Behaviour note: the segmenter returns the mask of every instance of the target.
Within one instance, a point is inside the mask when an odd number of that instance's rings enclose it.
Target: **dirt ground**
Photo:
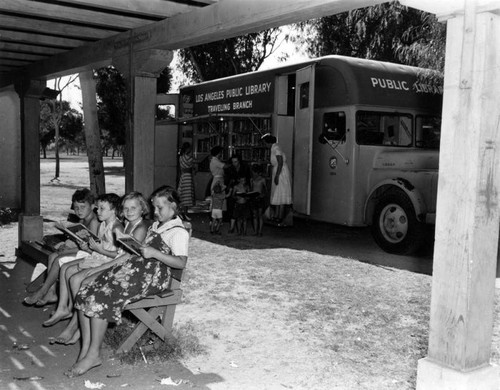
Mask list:
[[[266,226],[264,237],[224,235],[220,237],[209,235],[207,215],[192,215],[194,229],[187,269],[183,282],[183,303],[178,306],[174,324],[176,328],[188,327],[198,339],[204,352],[175,362],[154,362],[150,359],[133,366],[122,363],[107,349],[104,365],[79,378],[69,379],[61,374],[74,362],[79,346],[48,345],[48,338],[57,334],[64,324],[44,329],[40,323],[48,317],[51,307],[38,309],[25,307],[21,303],[33,267],[20,260],[15,262],[14,250],[17,239],[17,224],[1,227],[0,234],[1,283],[8,288],[1,300],[2,351],[0,377],[0,389],[82,389],[103,384],[104,389],[260,389],[415,389],[417,360],[426,356],[427,345],[431,278],[428,271],[432,264],[430,258],[414,259],[384,254],[373,244],[366,229],[349,229],[301,222],[285,229]],[[62,219],[67,214],[72,191],[88,182],[88,171],[84,159],[69,158],[62,163],[62,173],[59,183],[51,183],[54,162],[42,160],[42,214],[47,221]],[[120,161],[106,160],[106,183],[108,192],[123,194],[123,172]],[[495,324],[492,362],[498,363],[499,329]],[[28,351],[15,347],[28,342]],[[46,232],[50,232],[50,222],[45,223]],[[427,271],[411,272],[407,270],[422,269]],[[162,384],[169,377],[173,382]],[[425,267],[415,266],[420,261]]]

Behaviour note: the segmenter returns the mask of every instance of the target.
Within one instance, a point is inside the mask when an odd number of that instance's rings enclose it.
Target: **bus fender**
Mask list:
[[[406,194],[412,203],[415,210],[417,220],[420,222],[426,222],[426,216],[427,208],[420,192],[407,180],[403,178],[394,178],[390,179],[387,179],[380,182],[370,191],[365,204],[365,209],[364,216],[366,225],[371,225],[375,206],[379,197],[389,191],[394,190],[401,190]]]

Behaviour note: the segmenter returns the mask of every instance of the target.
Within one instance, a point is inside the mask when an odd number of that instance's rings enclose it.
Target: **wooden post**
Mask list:
[[[19,236],[19,242],[40,239],[43,234],[43,219],[40,215],[40,155],[39,132],[40,108],[40,99],[46,86],[45,81],[35,80],[27,80],[16,86],[16,90],[20,97],[21,141],[21,206],[22,214],[20,215],[18,228]]]
[[[80,72],[79,76],[82,93],[82,99],[84,115],[84,128],[87,151],[87,155],[89,163],[90,189],[95,196],[97,196],[105,193],[105,179],[102,152],[100,138],[100,131],[97,114],[97,109],[96,88],[92,70]]]
[[[418,363],[417,390],[455,390],[468,389],[495,390],[499,388],[498,369],[489,364],[492,335],[497,251],[499,228],[499,206],[498,202],[499,180],[500,110],[498,96],[500,89],[500,16],[491,12],[476,13],[475,2],[468,0],[465,4],[465,12],[448,20],[442,130],[434,260],[428,357]]]
[[[150,195],[154,189],[155,157],[154,149],[155,135],[156,83],[161,71],[168,66],[172,59],[172,52],[159,50],[148,50],[136,53],[131,49],[131,55],[113,59],[113,64],[124,74],[129,92],[129,117],[126,128],[126,147],[124,155],[125,160],[125,187],[126,193],[133,190],[143,193],[146,197]]]

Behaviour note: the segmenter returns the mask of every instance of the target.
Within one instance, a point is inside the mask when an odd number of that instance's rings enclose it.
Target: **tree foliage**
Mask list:
[[[354,10],[305,22],[299,25],[302,35],[297,39],[307,45],[308,54],[314,57],[335,54],[399,63],[429,68],[442,71],[444,67],[445,25],[440,24],[434,15],[418,10],[403,6],[397,1]]]
[[[56,126],[59,126],[59,146],[65,145],[68,148],[84,146],[83,127],[83,118],[81,113],[71,107],[69,102],[64,100],[57,104],[52,100],[46,100],[42,102],[40,112],[40,143],[43,153],[45,159],[46,157],[46,152],[49,145],[55,142],[56,131],[55,130]]]
[[[125,143],[125,133],[127,117],[127,113],[129,108],[128,90],[125,79],[117,69],[111,66],[107,66],[99,69],[95,71],[96,85],[96,92],[98,96],[98,119],[101,132],[101,140],[104,151],[111,149],[114,151],[118,150],[122,150]],[[157,79],[157,93],[165,93],[169,91],[172,78],[170,68],[166,67]]]
[[[127,88],[124,80],[119,71],[110,66],[98,69],[95,73],[96,81],[96,92],[98,96],[98,118],[102,142],[104,147],[115,145],[115,146],[124,145],[125,141],[125,128],[127,117],[128,102],[127,99]]]
[[[283,35],[280,28],[273,28],[256,33],[251,33],[246,35],[183,49],[179,50],[179,54],[181,65],[181,69],[187,79],[195,83],[248,72],[258,70],[266,58],[273,53]],[[283,39],[287,39],[286,35]]]

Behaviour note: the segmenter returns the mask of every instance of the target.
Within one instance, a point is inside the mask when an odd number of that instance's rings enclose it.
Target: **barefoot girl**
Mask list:
[[[65,248],[59,251],[50,254],[48,260],[48,267],[47,276],[42,286],[36,291],[24,299],[25,304],[30,305],[43,306],[48,303],[52,303],[57,301],[57,296],[55,287],[59,274],[61,265],[70,261],[88,256],[90,254],[81,250],[75,244],[73,248]],[[74,191],[72,197],[71,204],[71,208],[79,220],[79,222],[89,229],[92,233],[97,234],[99,223],[96,215],[93,210],[94,206],[94,197],[89,189],[85,188]]]
[[[186,266],[188,252],[189,232],[185,229],[182,221],[178,215],[180,201],[176,191],[172,187],[164,186],[156,190],[151,197],[154,213],[155,221],[147,234],[144,245],[141,250],[142,256],[131,256],[123,262],[115,265],[110,269],[102,273],[91,283],[80,290],[76,297],[75,307],[78,311],[78,317],[82,340],[80,352],[76,364],[65,374],[70,377],[82,375],[92,368],[102,364],[101,347],[107,327],[109,322],[121,322],[121,314],[124,308],[128,303],[165,290],[170,285],[171,268],[182,269]]]
[[[121,204],[121,209],[125,222],[124,233],[132,236],[141,243],[144,239],[148,229],[148,223],[144,218],[149,217],[150,209],[146,199],[138,192],[131,192],[123,197]],[[71,298],[74,298],[81,286],[90,282],[101,272],[110,267],[110,263],[104,263],[103,265],[80,272],[72,276],[69,280],[69,284],[71,292]],[[78,321],[75,313],[66,327],[56,339],[52,342],[67,345],[75,343],[80,338],[80,333],[78,330]],[[61,320],[69,317],[73,311],[73,300],[66,300],[66,303],[60,303],[55,313],[44,324],[44,326],[50,326]]]

